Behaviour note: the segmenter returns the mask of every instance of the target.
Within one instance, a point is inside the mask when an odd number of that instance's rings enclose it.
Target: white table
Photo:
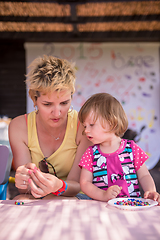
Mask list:
[[[134,240],[160,240],[160,206],[156,206],[143,210],[132,211],[121,210],[107,205],[107,203],[90,200],[76,200],[67,198],[62,200],[43,200],[25,201],[25,205],[15,205],[14,200],[4,200],[0,201],[0,240],[76,240]]]

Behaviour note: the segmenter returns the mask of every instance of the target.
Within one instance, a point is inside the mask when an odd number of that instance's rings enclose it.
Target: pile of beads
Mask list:
[[[23,205],[24,203],[25,202],[21,202],[15,201],[15,205]]]
[[[132,199],[128,199],[126,200],[118,201],[113,204],[125,206],[149,206],[150,204],[151,203],[141,201],[141,200]]]

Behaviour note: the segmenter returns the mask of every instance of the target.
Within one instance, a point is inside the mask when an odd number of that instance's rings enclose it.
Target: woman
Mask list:
[[[36,110],[26,115],[19,116],[13,119],[9,126],[9,139],[13,155],[14,165],[16,169],[15,180],[15,184],[21,193],[31,193],[34,198],[50,197],[59,196],[75,196],[80,190],[79,180],[80,176],[80,172],[78,164],[82,155],[90,143],[82,133],[83,129],[81,123],[78,128],[78,113],[74,110],[70,110],[72,95],[75,90],[75,74],[71,64],[66,60],[62,60],[52,56],[43,56],[45,57],[35,59],[31,65],[31,69],[27,77],[27,81],[26,82],[29,88],[29,94],[34,104]],[[27,198],[27,194],[16,197],[16,198],[21,199]]]

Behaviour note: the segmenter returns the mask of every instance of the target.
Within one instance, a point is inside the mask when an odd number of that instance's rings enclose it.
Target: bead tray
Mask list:
[[[125,210],[143,210],[157,205],[158,203],[159,202],[149,199],[139,198],[135,198],[131,197],[129,198],[115,198],[108,201],[108,203],[110,206]],[[132,203],[130,202],[133,202],[133,205],[131,205]]]

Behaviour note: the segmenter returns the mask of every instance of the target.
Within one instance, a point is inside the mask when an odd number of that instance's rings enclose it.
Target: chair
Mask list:
[[[10,172],[11,168],[12,160],[12,155],[10,150],[8,146],[0,144],[0,200],[6,200],[7,191],[7,187],[8,185]]]

